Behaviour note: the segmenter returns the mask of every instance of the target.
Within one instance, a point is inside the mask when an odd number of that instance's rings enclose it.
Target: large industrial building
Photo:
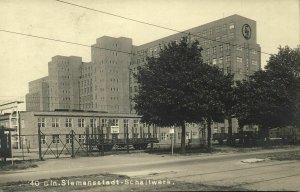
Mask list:
[[[133,45],[132,39],[124,37],[115,38],[106,36],[97,39],[91,50],[91,62],[83,62],[80,56],[54,56],[48,64],[48,76],[29,82],[29,92],[26,96],[26,112],[19,112],[19,134],[37,134],[38,126],[42,126],[42,131],[48,134],[68,134],[70,130],[74,130],[83,137],[87,127],[91,127],[90,122],[95,121],[98,127],[107,119],[114,120],[116,125],[120,127],[120,133],[124,133],[124,125],[128,126],[128,133],[142,137],[150,133],[154,136],[159,138],[160,142],[169,142],[169,134],[168,129],[160,129],[154,132],[152,125],[148,131],[148,125],[140,123],[140,116],[136,115],[132,99],[138,92],[139,86],[133,74],[137,72],[137,68],[145,64],[147,56],[158,57],[162,47],[172,41],[179,42],[181,38],[187,36],[190,41],[198,40],[203,50],[202,54],[204,62],[217,66],[226,74],[233,74],[235,80],[244,79],[261,68],[260,49],[256,36],[256,21],[237,15],[233,15],[191,29],[138,46]],[[187,124],[187,139],[195,138],[199,141],[206,138],[205,125]],[[222,133],[227,132],[227,120],[222,123],[214,123],[212,127],[212,133]],[[10,118],[7,113],[0,120],[0,125],[4,126],[9,125]],[[180,129],[175,129],[176,142],[180,142]],[[238,122],[233,120],[233,132],[237,132]],[[37,141],[31,140],[32,144]],[[24,138],[18,139],[24,141]]]
[[[241,80],[246,78],[261,68],[261,62],[260,47],[256,40],[256,21],[237,15],[233,15],[228,17],[187,30],[182,33],[178,33],[149,43],[138,46],[133,46],[133,53],[135,53],[130,64],[130,89],[131,97],[132,99],[138,90],[138,85],[132,74],[137,73],[137,68],[145,63],[147,55],[157,57],[161,48],[166,44],[172,41],[179,42],[181,38],[190,33],[189,38],[191,41],[198,40],[203,50],[202,54],[204,62],[212,65],[216,65],[226,74],[234,74],[234,80]],[[133,110],[134,103],[132,101],[131,108]]]
[[[26,96],[26,106],[28,111],[53,111],[56,109],[77,109],[99,111],[105,111],[111,113],[134,113],[134,111],[132,99],[138,90],[138,85],[132,74],[137,73],[137,68],[145,63],[147,56],[158,56],[160,48],[172,41],[178,41],[187,34],[191,34],[190,39],[199,41],[200,45],[203,49],[202,56],[204,61],[212,65],[216,65],[225,73],[229,73],[234,74],[235,80],[240,80],[245,78],[261,68],[260,53],[260,47],[256,41],[256,22],[250,19],[237,15],[233,15],[228,17],[187,30],[183,33],[179,33],[148,43],[138,46],[133,45],[131,39],[123,37],[117,38],[105,36],[97,39],[96,44],[92,45],[91,56],[91,62],[82,62],[81,58],[73,56],[69,57],[61,56],[55,56],[48,64],[48,76],[29,83],[29,92]]]

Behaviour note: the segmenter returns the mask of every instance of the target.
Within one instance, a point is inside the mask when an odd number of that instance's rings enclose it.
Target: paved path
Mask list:
[[[112,173],[123,174],[138,178],[166,179],[171,179],[177,181],[183,181],[224,186],[240,186],[248,189],[269,190],[300,190],[300,165],[300,161],[278,161],[268,160],[256,163],[241,163],[242,160],[258,157],[264,155],[265,157],[269,153],[280,153],[288,151],[300,151],[300,148],[287,149],[265,150],[255,152],[241,153],[232,153],[206,154],[186,156],[153,155],[142,153],[138,154],[114,155],[102,157],[85,157],[73,159],[68,158],[48,160],[39,163],[39,167],[20,171],[12,171],[0,173],[0,185],[9,182],[24,180],[36,180],[71,176],[75,176],[104,173],[107,172]]]

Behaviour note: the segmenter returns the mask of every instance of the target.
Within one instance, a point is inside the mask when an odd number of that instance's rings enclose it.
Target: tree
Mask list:
[[[224,105],[224,116],[228,121],[228,135],[227,142],[229,145],[232,144],[233,140],[232,135],[233,137],[233,133],[232,120],[236,115],[237,98],[236,91],[236,87],[234,84],[233,75],[230,74],[229,73],[223,82],[223,86],[221,90],[223,90],[222,93],[222,98]]]
[[[257,72],[247,80],[237,83],[238,90],[237,93],[239,102],[238,103],[238,117],[240,125],[241,126],[248,124],[254,124],[259,125],[262,133],[267,137],[270,128],[279,127],[289,125],[294,125],[298,123],[299,115],[299,101],[300,85],[299,81],[300,63],[300,54],[299,49],[292,50],[288,47],[280,48],[278,54],[271,55],[265,71],[259,71]]]
[[[284,80],[289,95],[288,99],[291,100],[291,109],[293,114],[290,123],[286,123],[294,126],[300,126],[300,70],[300,47],[295,49],[291,49],[291,48],[287,46],[285,47],[279,47],[279,50],[277,54],[271,56],[267,66],[266,65],[266,70],[267,70],[277,77],[281,77],[281,80]]]
[[[189,43],[187,38],[182,38],[179,44],[172,42],[163,48],[157,58],[153,57],[147,58],[147,64],[139,68],[136,77],[139,84],[139,89],[137,94],[134,98],[135,104],[136,102],[135,108],[138,114],[142,116],[142,121],[151,124],[155,124],[159,126],[181,126],[181,152],[185,154],[185,140],[186,134],[185,127],[185,123],[197,123],[202,122],[203,116],[198,109],[197,99],[204,94],[200,91],[202,87],[201,82],[203,72],[202,70],[203,62],[201,56],[201,49],[198,45],[198,42],[193,42]]]
[[[207,146],[209,151],[211,151],[211,128],[212,122],[224,122],[224,118],[232,114],[233,100],[234,102],[233,95],[233,87],[232,89],[233,81],[233,76],[229,74],[230,75],[223,75],[223,72],[219,68],[215,66],[211,66],[207,64],[203,64],[202,69],[203,76],[202,76],[199,87],[201,87],[201,93],[198,98],[197,103],[200,104],[197,109],[201,113],[205,119],[207,123]]]
[[[279,50],[277,54],[275,54],[271,55],[267,65],[265,66],[266,70],[272,72],[279,77],[284,78],[288,76],[295,78],[299,78],[300,76],[300,48],[292,49],[290,47],[286,46],[287,47],[279,47]]]
[[[208,136],[208,149],[211,150],[211,125],[213,121],[220,122],[224,121],[225,102],[224,97],[231,88],[232,82],[232,76],[224,76],[222,72],[215,66],[211,66],[203,62],[201,56],[201,48],[198,48],[198,41],[189,43],[187,38],[183,38],[179,44],[173,42],[162,49],[158,58],[153,57],[149,58],[147,64],[140,68],[136,77],[140,87],[138,93],[134,99],[136,103],[135,109],[139,115],[142,115],[142,121],[151,124],[155,124],[161,126],[171,126],[173,125],[181,127],[181,147],[182,153],[185,153],[185,123],[199,123],[205,120],[207,122]]]

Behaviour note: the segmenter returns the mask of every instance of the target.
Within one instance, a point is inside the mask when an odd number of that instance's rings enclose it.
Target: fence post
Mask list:
[[[117,134],[112,134],[113,140],[113,144],[115,145],[113,145],[115,148],[115,153],[117,153],[117,147],[116,142]]]
[[[129,136],[128,125],[126,128],[126,143],[127,153],[129,153]]]
[[[58,142],[60,140],[56,140],[56,154],[56,158],[59,158],[58,145],[57,141]]]
[[[154,135],[155,137],[155,130],[156,128],[154,124],[152,124],[152,139],[154,139],[155,139]],[[152,140],[151,145],[151,150],[153,150],[154,144],[153,145],[153,140]]]
[[[104,131],[103,128],[104,130],[104,125],[102,125],[101,134],[101,156],[104,156]]]
[[[22,143],[21,144],[22,153],[22,157],[23,161],[25,160],[24,155],[23,142],[23,137],[21,135],[21,139],[20,139]]]
[[[11,131],[9,131],[8,141],[10,148],[11,157],[11,161],[12,165],[14,164],[13,155],[13,147],[11,137],[12,139],[11,135]]]
[[[89,156],[89,144],[90,146],[89,137],[89,129],[87,126],[86,131],[86,148],[87,156]]]
[[[96,144],[99,152],[99,155],[101,155],[101,150],[99,148],[99,144],[101,144],[101,131],[100,118],[99,121],[99,125],[97,127],[97,133],[96,137],[97,135],[97,140]]]
[[[38,124],[38,140],[39,154],[39,159],[42,160],[43,160],[42,154],[41,143],[41,134],[40,127]]]
[[[71,133],[71,142],[72,152],[71,157],[74,158],[75,157],[74,150],[74,130],[72,130]]]

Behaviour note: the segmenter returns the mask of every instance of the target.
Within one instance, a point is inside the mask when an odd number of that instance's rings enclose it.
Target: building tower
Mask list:
[[[132,44],[132,40],[128,38],[122,37],[116,38],[104,36],[105,37],[98,38],[95,45],[92,46],[92,52],[93,74],[91,79],[94,83],[92,99],[92,105],[94,110],[101,111],[105,111],[115,113],[130,113],[129,104],[129,65],[131,60]]]
[[[26,94],[26,110],[29,111],[49,111],[49,85],[48,76],[29,82],[29,92],[30,93]]]
[[[53,111],[56,109],[80,109],[79,96],[79,81],[81,73],[82,58],[74,56],[67,57],[63,56],[56,56],[48,63],[48,67],[49,99],[49,111]]]

